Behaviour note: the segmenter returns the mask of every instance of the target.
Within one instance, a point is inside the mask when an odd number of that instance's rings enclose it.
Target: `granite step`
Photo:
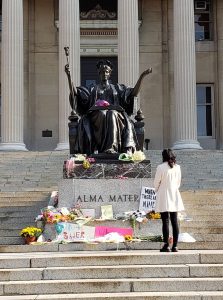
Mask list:
[[[216,257],[216,261],[221,265],[223,258],[223,251],[182,251],[178,253],[161,253],[157,250],[147,251],[99,251],[76,251],[76,252],[67,250],[66,252],[36,252],[38,251],[36,246],[35,252],[11,253],[9,257],[8,252],[0,254],[0,269],[25,268],[34,268],[73,267],[96,266],[111,266],[115,265],[119,266],[128,265],[128,266],[135,265],[161,265],[186,264],[213,263],[213,257]],[[32,246],[24,246],[23,249],[28,248],[32,248]]]
[[[194,233],[193,236],[196,240],[197,241],[210,241],[208,242],[216,241],[223,242],[223,234],[198,234]]]
[[[39,213],[41,208],[46,207],[48,203],[49,202],[44,200],[43,202],[39,202],[34,204],[36,205],[32,206],[32,210],[31,211],[30,206],[12,206],[6,207],[8,206],[2,207],[1,206],[0,212],[1,210],[1,214],[6,215],[10,215],[11,213],[15,213],[15,214],[19,213],[24,214],[32,212],[36,217]]]
[[[29,295],[31,290],[33,294],[38,294],[40,291],[45,294],[78,293],[84,293],[86,290],[90,293],[101,293],[105,291],[109,293],[115,292],[129,292],[133,291],[138,292],[166,292],[167,290],[171,292],[178,292],[179,290],[183,292],[194,291],[223,291],[223,277],[217,277],[211,278],[207,277],[205,278],[135,278],[127,279],[129,278],[115,279],[88,279],[56,280],[31,280],[26,282],[20,281],[0,282],[0,295],[13,295],[17,294],[22,295]]]
[[[6,236],[0,237],[0,245],[18,245],[18,244],[22,245],[24,244],[24,240],[23,238],[19,236],[19,230],[17,233],[17,236],[7,237],[9,236],[4,237]]]
[[[203,213],[203,215],[191,214],[191,213],[186,216],[193,221],[196,221],[194,220],[201,222],[199,221],[212,222],[214,220],[218,219],[219,218],[220,220],[220,217],[222,214],[221,215],[219,210],[219,214],[216,214],[215,210],[214,212],[210,212],[209,214],[205,215]]]
[[[100,252],[102,251],[131,250],[137,251],[138,250],[145,250],[149,251],[158,250],[162,247],[162,242],[148,242],[134,243],[128,244],[120,243],[119,245],[112,243],[109,244],[105,243],[98,244],[74,243],[65,244],[49,243],[41,245],[35,245],[25,246],[23,241],[19,236],[19,230],[17,236],[11,237],[3,237],[1,240],[3,244],[0,244],[0,252],[14,252],[21,253],[25,251],[28,252],[36,252],[34,251],[43,252],[50,251],[54,252],[61,251],[59,252],[76,251],[89,251],[93,252],[96,251]],[[179,247],[180,251],[187,250],[213,250],[222,249],[222,241],[217,240],[207,242],[206,240],[202,241],[198,241],[194,243],[179,243]],[[6,242],[10,240],[11,244]],[[20,243],[17,242],[19,239]]]
[[[0,300],[43,300],[81,300],[85,299],[94,300],[126,300],[124,299],[131,300],[179,300],[222,300],[223,295],[223,291],[208,292],[210,291],[200,291],[194,292],[189,291],[187,292],[138,292],[116,293],[117,292],[111,293],[97,293],[93,294],[91,293],[87,293],[77,294],[78,293],[70,294],[63,294],[33,295],[11,296],[0,296]]]
[[[133,251],[129,251],[73,252],[41,252],[5,253],[0,253],[0,299],[8,300],[61,299],[149,299],[156,300],[175,299],[220,300],[223,295],[223,250],[199,251],[182,251],[178,253],[161,253],[157,251]],[[57,245],[57,251],[63,246],[65,250],[67,245]],[[20,246],[24,249],[31,249],[32,246]],[[37,250],[38,246],[33,246]]]
[[[5,217],[0,217],[0,225],[2,228],[2,225],[8,225],[10,226],[12,224],[17,224],[19,227],[19,225],[24,223],[28,224],[29,223],[33,223],[35,221],[35,217],[34,219],[33,216],[14,217],[4,216]]]
[[[109,266],[89,266],[69,267],[37,268],[8,269],[0,269],[0,281],[16,281],[39,280],[49,280],[82,279],[104,279],[127,278],[145,278],[149,277],[152,278],[189,277],[197,277],[196,274],[201,272],[199,268],[196,273],[196,268],[192,265],[190,269],[190,265],[180,265],[170,265],[172,266],[164,265],[125,265],[119,266],[115,265]],[[216,266],[216,273],[214,273],[214,265],[208,268],[208,266],[204,266],[203,270],[208,274],[211,274],[211,277],[219,277],[218,273],[219,274],[223,274],[223,266],[220,265]],[[192,275],[189,274],[191,269]],[[206,277],[210,277],[209,275],[204,276]]]
[[[7,281],[50,280],[62,280],[69,279],[67,280],[80,279],[100,279],[135,278],[184,278],[223,277],[223,264],[204,264],[200,265],[194,264],[189,264],[185,265],[181,264],[182,265],[141,265],[103,266],[58,267],[48,268],[31,268],[9,269],[0,269],[0,281]]]
[[[206,228],[208,229],[213,227],[216,228],[223,228],[223,223],[221,219],[220,218],[212,219],[212,221],[204,221],[206,220],[199,221],[194,218],[193,220],[189,221],[182,221],[180,222],[180,226],[185,227],[189,228],[187,229],[195,227]]]
[[[65,246],[66,252],[38,252],[38,250],[46,245],[38,246],[25,246],[16,246],[23,249],[30,249],[33,247],[34,252],[29,253],[28,251],[15,253],[8,254],[8,252],[4,253],[1,250],[0,257],[0,269],[25,268],[38,268],[57,267],[92,266],[133,265],[157,265],[190,264],[223,264],[223,250],[190,250],[192,251],[183,250],[177,253],[161,253],[157,250],[149,251],[144,250],[144,251],[139,250],[133,251],[132,250],[126,251],[82,251],[84,252],[68,250]],[[58,245],[64,248],[65,245]],[[52,246],[48,244],[48,248]]]
[[[187,232],[191,234],[197,233],[198,234],[223,234],[223,228],[221,227],[217,228],[219,227],[209,227],[205,228],[199,227],[190,227],[189,229],[187,225],[183,226],[182,224],[180,227],[180,231],[183,232]]]

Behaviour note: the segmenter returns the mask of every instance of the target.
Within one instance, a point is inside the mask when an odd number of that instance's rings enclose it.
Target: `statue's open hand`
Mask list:
[[[143,77],[148,75],[148,74],[152,73],[152,68],[148,68],[150,69],[145,70],[142,74]]]
[[[69,76],[70,72],[70,69],[69,64],[66,64],[65,66],[65,70],[66,74],[68,74]]]

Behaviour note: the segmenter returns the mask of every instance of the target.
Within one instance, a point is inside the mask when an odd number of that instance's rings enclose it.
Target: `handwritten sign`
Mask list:
[[[61,222],[56,225],[56,230],[58,234],[57,239],[59,241],[77,242],[90,240],[95,238],[95,227],[87,226],[81,226],[81,227],[76,224]]]
[[[155,189],[150,187],[142,187],[141,191],[140,200],[139,210],[144,211],[146,212],[151,211],[155,209],[156,196]]]

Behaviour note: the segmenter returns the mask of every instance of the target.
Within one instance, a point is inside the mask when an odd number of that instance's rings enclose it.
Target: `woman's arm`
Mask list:
[[[154,180],[154,187],[156,192],[157,192],[160,186],[161,181],[162,173],[160,166],[158,166],[156,172]]]
[[[178,190],[180,188],[181,182],[181,169],[179,165],[177,166],[179,167],[178,170],[179,170],[178,173],[178,182],[177,180]]]
[[[142,81],[144,78],[145,77],[149,74],[152,73],[152,68],[148,68],[150,69],[145,70],[140,76],[136,84],[131,93],[131,97],[132,96],[136,97],[137,96],[139,92],[141,87]]]
[[[66,64],[65,67],[65,72],[67,75],[69,87],[71,95],[75,96],[77,95],[77,91],[76,86],[75,87],[71,79],[70,70],[69,64]]]

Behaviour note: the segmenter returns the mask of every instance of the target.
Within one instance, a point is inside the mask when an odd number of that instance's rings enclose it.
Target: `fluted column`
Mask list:
[[[134,86],[138,78],[139,74],[139,44],[138,21],[138,0],[118,0],[118,81],[128,86]]]
[[[216,134],[217,136],[217,148],[222,150],[223,148],[223,83],[222,85],[223,79],[223,28],[223,20],[222,16],[223,12],[223,2],[220,0],[218,0],[216,5],[217,5],[216,11],[217,13],[217,28],[218,36],[217,34],[218,58],[218,63],[217,61],[218,69],[217,67],[218,73],[218,95],[219,99],[218,104],[218,120],[217,124],[219,123]]]
[[[197,124],[196,101],[196,70],[195,43],[194,20],[194,0],[174,0],[174,82],[175,104],[176,111],[175,134],[175,142],[173,146],[174,149],[201,149],[199,142],[197,140]]]
[[[27,151],[27,150],[23,141],[24,107],[24,90],[23,67],[23,0],[2,0],[2,29],[1,68],[1,86],[2,92],[1,123],[1,139],[0,150],[4,151],[15,150]]]
[[[60,150],[69,149],[68,132],[68,118],[70,114],[71,110],[69,102],[69,90],[68,83],[66,75],[64,71],[64,67],[66,63],[66,55],[65,57],[64,47],[68,46],[70,50],[70,64],[71,74],[73,81],[75,85],[79,85],[80,79],[80,32],[79,9],[79,0],[59,0],[59,142],[57,146],[56,150]]]

